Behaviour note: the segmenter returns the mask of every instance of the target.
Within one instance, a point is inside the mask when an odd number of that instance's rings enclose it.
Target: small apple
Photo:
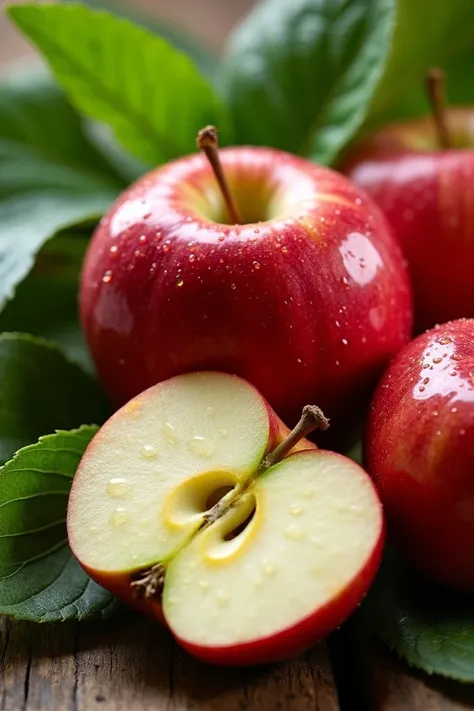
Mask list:
[[[342,175],[289,154],[266,148],[232,148],[221,150],[219,163],[212,132],[206,131],[211,144],[199,143],[213,160],[214,169],[203,154],[183,158],[151,172],[126,191],[96,229],[85,261],[80,296],[82,323],[101,380],[116,403],[122,404],[149,386],[183,372],[212,369],[238,374],[254,384],[286,422],[295,424],[306,401],[318,401],[335,424],[351,420],[389,360],[410,338],[412,319],[410,285],[401,253],[376,205]]]
[[[328,427],[319,408],[306,407],[300,422],[291,434],[254,387],[236,376],[214,372],[183,374],[154,386],[127,403],[102,427],[86,450],[73,482],[67,517],[68,535],[72,551],[90,576],[126,602],[166,624],[182,646],[197,657],[218,664],[256,664],[287,657],[307,647],[339,625],[355,609],[371,583],[381,558],[384,528],[381,506],[370,478],[353,460],[318,449],[302,437],[317,426]]]
[[[366,190],[382,209],[401,245],[408,262],[414,291],[415,321],[417,332],[452,319],[474,316],[474,199],[471,192],[474,179],[474,108],[445,110],[441,125],[427,117],[386,126],[357,145],[346,158],[342,168],[354,182]],[[439,107],[434,111],[439,120]]]
[[[367,428],[365,455],[367,469],[372,476],[383,502],[392,531],[401,548],[417,567],[438,581],[457,588],[474,590],[474,319],[450,322],[421,335],[406,347],[395,359],[384,376],[376,391]]]

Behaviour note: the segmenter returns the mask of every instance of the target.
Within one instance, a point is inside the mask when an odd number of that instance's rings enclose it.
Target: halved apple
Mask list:
[[[148,389],[115,413],[94,438],[83,457],[73,482],[68,511],[68,532],[71,549],[90,576],[126,602],[165,622],[183,647],[201,659],[220,664],[254,664],[285,658],[307,647],[338,626],[354,610],[369,587],[381,559],[384,527],[381,505],[368,475],[354,462],[342,456],[317,449],[308,440],[300,439],[301,429],[287,437],[289,432],[259,393],[246,381],[224,373],[206,372],[178,376]]]

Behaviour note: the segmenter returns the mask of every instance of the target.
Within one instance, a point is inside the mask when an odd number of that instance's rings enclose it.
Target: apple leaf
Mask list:
[[[39,252],[33,269],[18,286],[14,296],[0,313],[0,332],[9,331],[19,331],[48,339],[57,343],[68,357],[88,371],[92,372],[92,365],[79,322],[78,307],[78,293],[79,277],[84,254],[89,238],[89,233],[73,232],[62,234],[48,241]]]
[[[442,66],[447,72],[448,99],[461,103],[474,101],[473,84],[470,69],[474,62],[474,24],[472,20],[472,0],[419,0],[415,3],[411,0],[398,0],[396,28],[390,57],[372,103],[370,114],[370,124],[378,124],[387,120],[425,114],[429,111],[424,86],[424,78],[428,69],[433,66]]]
[[[474,683],[474,596],[450,591],[441,588],[422,578],[407,568],[390,552],[385,561],[375,583],[360,611],[369,627],[392,649],[409,664],[432,674],[437,674],[464,682]]]
[[[96,221],[114,200],[122,185],[119,177],[94,148],[83,132],[79,117],[68,104],[63,94],[45,74],[37,72],[0,85],[0,233],[0,309],[13,294],[16,286],[31,269],[37,252],[48,239],[58,231],[71,225]]]
[[[97,383],[77,366],[68,360],[56,346],[45,340],[22,334],[4,333],[0,335],[0,463],[8,460],[16,450],[36,440],[41,436],[58,428],[71,429],[85,423],[102,424],[109,414],[109,407],[104,395]]]
[[[119,17],[125,18],[149,30],[168,41],[174,48],[188,55],[204,74],[212,77],[216,64],[216,59],[207,48],[205,49],[196,37],[187,32],[181,27],[170,24],[168,20],[149,16],[130,4],[120,4],[113,0],[82,0],[82,4],[95,8],[106,10]]]
[[[195,139],[198,129],[209,123],[215,123],[225,129],[226,114],[212,87],[187,56],[173,48],[168,42],[143,28],[103,11],[98,11],[76,4],[62,4],[40,5],[12,5],[7,11],[16,24],[42,52],[74,105],[85,114],[112,127],[118,140],[135,155],[149,163],[160,163],[196,150]]]
[[[68,546],[65,522],[68,496],[72,479],[85,449],[97,430],[98,427],[84,426],[77,430],[61,431],[40,438],[38,442],[22,449],[0,469],[0,505],[2,512],[0,519],[0,614],[7,614],[20,619],[47,622],[110,616],[117,605],[113,597],[90,579],[75,560]]]
[[[383,71],[390,47],[395,15],[395,0],[268,0],[264,0],[248,16],[238,28],[228,47],[221,77],[222,88],[232,111],[238,142],[272,146],[306,155],[321,163],[330,164],[364,121],[374,91]]]

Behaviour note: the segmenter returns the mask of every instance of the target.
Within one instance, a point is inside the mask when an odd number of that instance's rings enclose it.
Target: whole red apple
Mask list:
[[[439,581],[458,588],[474,589],[474,319],[450,322],[421,335],[399,353],[380,382],[373,401],[366,434],[366,464],[380,494],[395,539],[417,567]]]
[[[344,176],[284,152],[263,148],[229,148],[221,151],[222,164],[244,224],[228,224],[227,209],[210,165],[203,155],[195,154],[154,170],[127,190],[96,229],[85,261],[80,296],[82,323],[101,381],[118,405],[160,380],[191,370],[216,369],[237,374],[253,383],[285,421],[294,425],[305,402],[316,401],[334,421],[348,420],[391,357],[409,340],[412,322],[410,286],[400,251],[376,205]]]
[[[342,169],[374,198],[388,219],[408,261],[414,294],[415,320],[417,332],[452,319],[474,316],[474,199],[472,191],[474,180],[474,109],[449,109],[444,113],[452,148],[440,149],[434,122],[429,117],[386,126],[356,146],[346,160]]]

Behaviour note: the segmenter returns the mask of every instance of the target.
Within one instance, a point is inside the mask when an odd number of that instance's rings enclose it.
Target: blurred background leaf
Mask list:
[[[230,39],[220,79],[224,94],[231,108],[238,143],[268,145],[307,155],[316,161],[326,164],[331,163],[364,121],[373,93],[382,74],[389,51],[395,16],[395,0],[264,0],[249,14]]]
[[[79,4],[61,5],[16,5],[9,8],[9,15],[21,30],[32,40],[47,59],[56,77],[66,91],[72,103],[88,116],[111,125],[119,141],[136,156],[144,161],[159,164],[195,150],[195,139],[198,129],[209,123],[216,123],[225,132],[227,123],[225,110],[210,84],[186,55],[176,50],[167,42],[141,27],[102,11],[95,11]]]
[[[428,106],[424,91],[424,79],[429,67],[439,66],[447,72],[448,99],[455,103],[474,103],[474,83],[472,79],[472,68],[474,64],[474,29],[472,0],[402,0],[398,0],[396,29],[388,63],[373,100],[369,118],[370,124],[380,124],[390,120],[428,114]]]

